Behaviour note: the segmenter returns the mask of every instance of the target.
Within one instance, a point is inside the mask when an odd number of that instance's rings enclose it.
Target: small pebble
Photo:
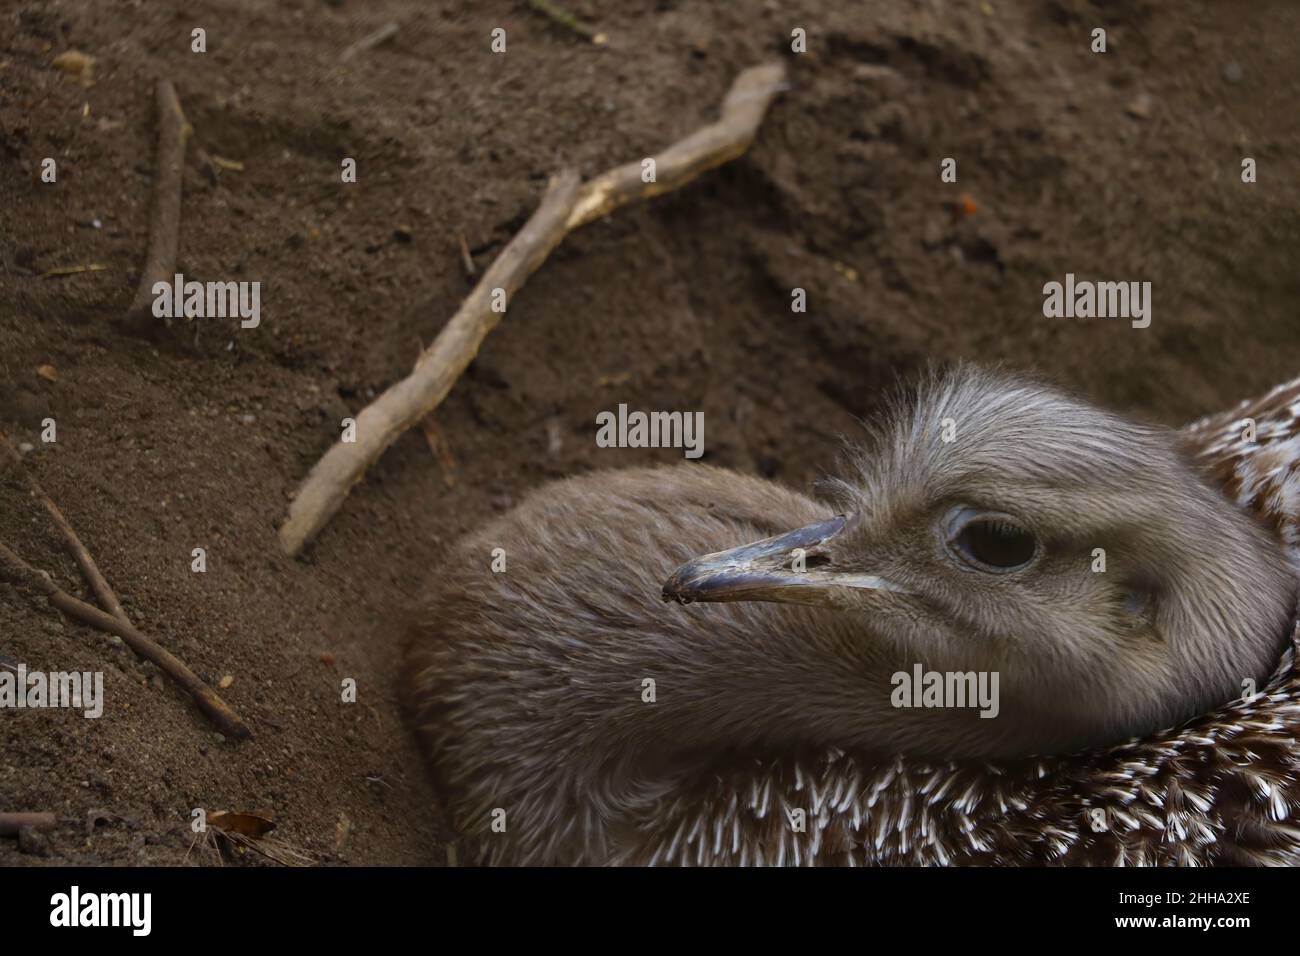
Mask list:
[[[1242,79],[1243,71],[1241,66],[1237,61],[1232,61],[1225,65],[1223,69],[1223,76],[1226,81],[1230,83],[1237,83]]]
[[[1153,102],[1149,93],[1141,93],[1130,102],[1126,107],[1126,111],[1132,116],[1139,119],[1147,119],[1151,114]]]
[[[79,76],[88,79],[92,73],[95,58],[78,50],[69,50],[54,57],[51,63],[53,67],[66,73]]]
[[[17,833],[17,844],[20,852],[27,855],[42,857],[48,857],[50,853],[50,844],[47,836],[31,827],[22,827]]]

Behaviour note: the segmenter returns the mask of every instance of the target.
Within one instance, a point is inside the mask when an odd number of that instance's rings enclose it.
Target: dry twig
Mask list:
[[[348,492],[398,436],[421,420],[441,402],[503,315],[491,309],[494,289],[503,289],[508,300],[567,233],[634,201],[655,196],[683,186],[703,172],[742,155],[750,145],[773,97],[785,86],[785,67],[778,62],[747,69],[737,77],[723,104],[720,119],[676,143],[655,158],[656,181],[643,182],[641,160],[615,168],[579,187],[577,174],[565,171],[552,178],[539,208],[496,259],[429,348],[421,354],[412,373],[389,388],[356,416],[355,442],[337,442],[314,467],[296,493],[280,533],[281,546],[290,555],[298,555],[337,511]]]
[[[463,233],[458,233],[458,241],[461,257],[462,266],[468,279],[473,277],[477,271],[470,251]]]
[[[93,559],[57,506],[35,479],[24,469],[22,457],[5,435],[0,434],[0,450],[22,474],[30,492],[42,505],[64,538],[65,545],[79,566],[87,582],[91,587],[101,607],[123,622],[130,622],[116,595],[99,570]]]
[[[193,697],[200,708],[229,736],[242,739],[251,735],[246,725],[218,696],[177,658],[137,630],[132,624],[115,593],[98,568],[93,558],[61,511],[36,480],[25,471],[22,457],[6,436],[0,433],[0,450],[11,465],[21,472],[30,492],[42,505],[64,538],[65,546],[76,561],[102,608],[107,609],[108,615],[57,588],[48,574],[38,571],[0,542],[0,559],[7,565],[11,575],[22,579],[46,595],[52,605],[82,622],[117,635],[139,656],[154,663]]]
[[[394,21],[386,24],[356,41],[344,49],[339,57],[340,62],[346,62],[358,53],[368,50],[385,42],[398,34],[400,25]]]
[[[108,269],[107,265],[95,263],[93,264],[53,268],[42,273],[37,277],[42,279],[53,278],[86,273],[104,271]]]
[[[128,316],[134,318],[152,315],[153,287],[159,281],[172,281],[175,270],[181,206],[182,174],[186,145],[193,128],[184,115],[174,87],[170,81],[163,80],[158,83],[156,92],[159,117],[159,138],[147,257],[136,294],[128,310]]]
[[[444,484],[449,491],[457,484],[456,463],[448,442],[437,422],[435,416],[431,414],[421,421],[421,427],[429,447],[439,463]]]
[[[0,836],[8,836],[17,834],[22,828],[29,827],[39,831],[46,831],[54,829],[57,824],[57,819],[55,814],[51,812],[0,812]]]
[[[580,21],[572,14],[566,10],[546,0],[527,0],[528,6],[554,23],[574,33],[595,45],[603,45],[607,43],[607,34],[595,30]]]
[[[43,593],[49,603],[69,617],[105,632],[117,635],[139,656],[153,663],[192,697],[198,706],[226,736],[237,739],[251,737],[250,729],[221,698],[176,657],[138,630],[128,621],[120,619],[83,602],[59,588],[49,574],[34,568],[4,544],[0,542],[0,574]]]

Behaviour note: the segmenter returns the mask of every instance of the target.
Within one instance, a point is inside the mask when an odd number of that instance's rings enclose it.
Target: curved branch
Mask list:
[[[279,534],[282,549],[297,556],[334,515],[353,486],[401,433],[424,418],[443,400],[475,355],[487,334],[499,323],[502,313],[491,311],[493,289],[504,288],[508,300],[568,233],[627,204],[678,189],[702,173],[741,155],[748,149],[774,96],[785,87],[786,69],[780,62],[751,67],[737,77],[724,101],[719,119],[670,146],[655,158],[655,181],[643,182],[641,160],[605,172],[578,189],[576,174],[567,172],[553,177],[541,205],[493,264],[429,348],[422,353],[412,373],[390,387],[356,417],[355,442],[337,442],[313,468],[298,489]]]

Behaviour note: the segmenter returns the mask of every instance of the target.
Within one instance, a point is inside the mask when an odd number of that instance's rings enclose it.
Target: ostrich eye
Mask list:
[[[1027,566],[1038,554],[1038,543],[1033,534],[1007,515],[962,509],[953,516],[948,525],[947,544],[949,549],[967,564],[980,570],[999,572],[1016,570]]]

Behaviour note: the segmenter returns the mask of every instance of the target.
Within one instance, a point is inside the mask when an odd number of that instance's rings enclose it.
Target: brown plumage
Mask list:
[[[1245,863],[1299,859],[1300,679],[1292,670],[1300,473],[1300,382],[1175,434],[1135,424],[1035,383],[964,367],[929,380],[848,456],[847,472],[829,486],[834,507],[754,478],[700,466],[598,473],[548,486],[456,547],[434,581],[411,638],[406,694],[446,802],[475,859],[501,863],[838,864],[871,863]],[[970,707],[896,707],[891,681],[919,664],[927,671],[999,674],[1000,703],[992,720]],[[1242,443],[1245,416],[1257,420],[1256,442]],[[507,562],[500,574],[490,568],[497,547]]]

